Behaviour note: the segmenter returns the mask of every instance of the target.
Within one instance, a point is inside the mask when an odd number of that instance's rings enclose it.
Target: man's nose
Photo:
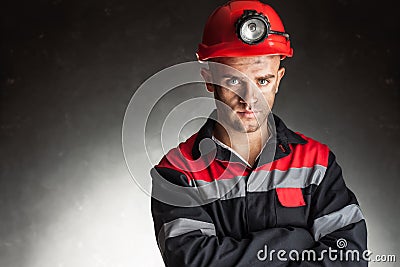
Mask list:
[[[241,100],[240,101],[241,103],[249,105],[251,107],[253,107],[258,100],[258,93],[259,95],[258,88],[253,84],[249,83],[245,83],[243,86],[239,96]]]

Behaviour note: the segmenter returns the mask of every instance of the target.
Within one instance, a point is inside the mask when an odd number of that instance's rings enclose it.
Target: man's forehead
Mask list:
[[[240,76],[253,75],[264,76],[269,74],[274,73],[279,69],[280,63],[280,56],[258,56],[256,57],[229,57],[214,59],[211,61],[209,61],[209,66],[211,71],[215,74],[221,75],[228,74],[240,77]]]
[[[278,64],[279,66],[280,60],[280,56],[278,55],[263,55],[261,56],[239,57],[222,57],[216,58],[211,61],[215,62],[220,63],[232,66],[237,66],[256,65],[260,65],[264,64],[269,65],[273,65]]]

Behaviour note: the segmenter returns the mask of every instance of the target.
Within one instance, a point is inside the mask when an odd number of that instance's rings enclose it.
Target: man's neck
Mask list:
[[[248,133],[244,132],[240,132],[229,127],[223,126],[218,123],[215,124],[213,135],[220,141],[234,150],[242,157],[247,160],[250,165],[253,165],[268,139],[269,135],[267,124],[267,120],[258,130]]]

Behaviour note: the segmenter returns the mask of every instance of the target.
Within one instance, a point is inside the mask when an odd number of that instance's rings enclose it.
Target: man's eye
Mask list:
[[[263,86],[264,85],[266,85],[270,82],[266,79],[260,79],[258,82],[259,84]]]
[[[239,84],[239,80],[235,78],[230,79],[228,81],[229,85],[235,85]]]

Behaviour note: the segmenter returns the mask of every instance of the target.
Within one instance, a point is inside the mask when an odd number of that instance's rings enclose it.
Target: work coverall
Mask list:
[[[227,148],[216,143],[213,151],[202,151],[201,145],[211,141],[215,121],[211,116],[199,131],[178,147],[171,150],[151,171],[153,182],[151,208],[157,242],[166,266],[360,266],[368,266],[367,262],[363,260],[362,255],[367,246],[366,223],[355,196],[345,184],[340,167],[336,161],[335,156],[328,146],[297,132],[290,130],[278,116],[273,114],[276,129],[275,138],[270,138],[253,167],[249,166]],[[292,249],[301,254],[305,250],[311,250],[317,255],[317,261],[300,258],[289,259],[288,254]],[[338,250],[337,261],[332,261],[329,257],[318,258],[328,247]],[[165,203],[156,196],[178,194],[177,199],[181,205]],[[267,257],[272,250],[286,250],[286,260],[278,260],[276,253],[273,258]],[[339,252],[345,253],[350,250],[359,252],[359,259],[350,257],[339,260]],[[170,184],[192,189],[187,192],[171,189]],[[274,151],[273,157],[267,156]],[[192,205],[197,202],[201,205]]]

